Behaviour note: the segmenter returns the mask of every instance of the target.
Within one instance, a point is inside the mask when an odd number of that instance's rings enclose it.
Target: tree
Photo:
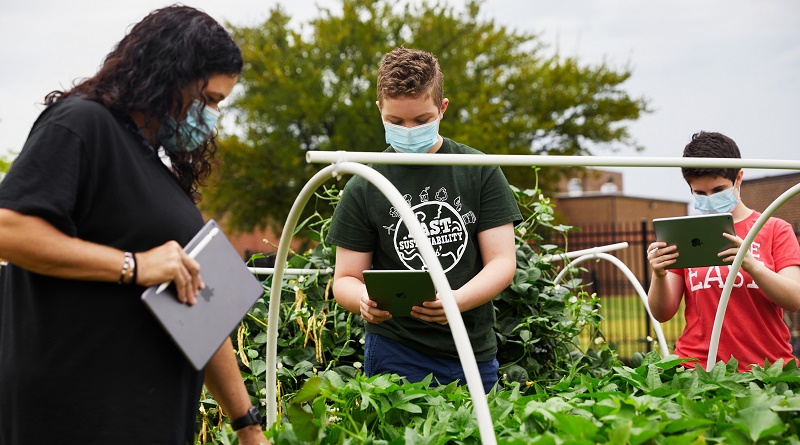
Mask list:
[[[0,181],[3,178],[10,168],[16,156],[18,154],[10,151],[9,152],[0,156]]]
[[[444,89],[450,103],[440,133],[490,154],[544,154],[589,155],[594,148],[637,148],[624,123],[648,111],[646,100],[631,98],[620,86],[632,74],[629,68],[616,70],[606,65],[586,66],[571,58],[545,54],[534,34],[512,31],[489,20],[478,19],[482,1],[470,0],[462,11],[442,2],[397,7],[389,0],[342,0],[340,12],[322,8],[316,18],[294,30],[289,25],[290,17],[275,7],[264,24],[256,27],[232,28],[246,61],[240,91],[230,106],[237,114],[237,134],[220,140],[221,179],[206,191],[204,210],[219,217],[224,215],[232,228],[242,230],[282,224],[301,187],[321,167],[305,163],[305,153],[309,150],[382,151],[386,146],[375,100],[376,71],[383,55],[398,45],[429,51],[438,57],[445,76]],[[530,169],[504,169],[511,183],[520,187],[533,186]],[[552,169],[540,173],[540,186],[557,177],[558,172]]]

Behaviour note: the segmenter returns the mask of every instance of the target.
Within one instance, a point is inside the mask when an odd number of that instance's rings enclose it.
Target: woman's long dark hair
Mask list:
[[[45,104],[49,106],[74,94],[101,103],[117,116],[127,118],[133,110],[145,114],[145,126],[154,118],[162,123],[173,111],[185,109],[182,90],[187,89],[205,105],[206,100],[200,92],[207,84],[209,78],[217,74],[240,75],[243,63],[240,50],[226,30],[212,18],[203,12],[187,6],[174,5],[154,11],[134,26],[105,59],[101,68],[93,77],[80,81],[69,91],[53,91],[45,97]],[[186,193],[196,201],[200,198],[198,189],[210,174],[216,151],[216,144],[213,136],[209,142],[189,153],[184,151],[168,152],[173,170]],[[183,145],[178,133],[178,144]]]

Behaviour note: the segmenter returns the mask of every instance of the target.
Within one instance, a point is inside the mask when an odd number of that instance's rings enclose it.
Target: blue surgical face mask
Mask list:
[[[703,214],[707,214],[726,213],[730,212],[735,208],[739,201],[736,197],[734,191],[735,187],[730,188],[710,195],[694,195],[695,204],[694,207]]]
[[[386,143],[390,144],[398,153],[426,153],[438,140],[439,118],[425,124],[412,127],[406,127],[393,124],[388,122],[384,122]]]
[[[195,99],[189,107],[186,118],[183,122],[177,123],[172,117],[168,117],[159,129],[159,139],[163,147],[168,151],[173,152],[181,150],[191,152],[200,146],[211,137],[211,133],[217,122],[220,115],[220,111],[208,106],[203,107],[201,102]],[[181,149],[177,145],[177,133],[180,131],[181,139],[184,145]]]

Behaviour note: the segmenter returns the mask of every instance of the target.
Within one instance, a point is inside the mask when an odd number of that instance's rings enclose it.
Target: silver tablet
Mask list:
[[[255,303],[264,293],[262,286],[250,271],[243,260],[213,220],[210,220],[186,246],[185,251],[190,252],[201,265],[200,273],[206,288],[201,291],[196,305],[190,306],[179,302],[172,284],[159,290],[159,286],[150,286],[142,295],[143,302],[147,306],[176,343],[195,369],[202,369]],[[196,248],[200,248],[200,252],[192,252]]]

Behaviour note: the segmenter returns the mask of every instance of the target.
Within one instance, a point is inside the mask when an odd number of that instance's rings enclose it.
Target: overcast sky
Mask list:
[[[537,33],[542,41],[563,55],[575,55],[591,65],[605,61],[614,67],[633,66],[633,76],[623,87],[635,97],[646,96],[654,112],[629,125],[633,136],[645,149],[641,156],[679,156],[692,133],[701,130],[724,132],[738,143],[744,157],[763,159],[798,159],[800,144],[797,104],[800,99],[800,2],[793,0],[773,0],[762,2],[751,0],[674,0],[666,3],[635,0],[486,0],[482,9],[484,17],[515,29]],[[93,75],[104,57],[130,26],[152,10],[171,3],[162,1],[111,2],[107,0],[8,0],[0,11],[0,151],[19,150],[40,110],[45,93],[70,86],[74,79]],[[338,0],[188,0],[184,3],[204,10],[218,20],[240,26],[257,24],[267,17],[271,8],[279,3],[296,22],[303,22],[316,15],[318,5],[338,9]],[[624,172],[624,190],[630,195],[688,201],[688,190],[677,168],[608,168]],[[745,179],[783,173],[778,170],[745,170]],[[462,5],[464,0],[451,0],[454,5]],[[629,150],[618,155],[634,155]]]

